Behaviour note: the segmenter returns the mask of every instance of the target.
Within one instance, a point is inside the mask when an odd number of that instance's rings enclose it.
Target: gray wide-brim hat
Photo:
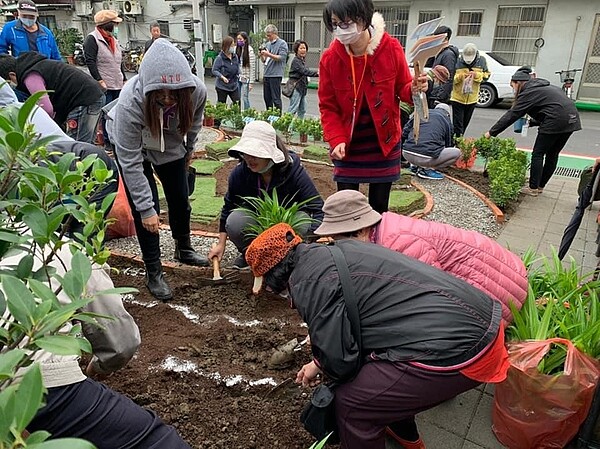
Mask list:
[[[322,223],[314,232],[317,235],[331,235],[351,233],[376,224],[381,220],[382,216],[369,205],[368,200],[363,194],[358,191],[352,190],[342,190],[330,196],[324,203],[323,209],[324,215]]]
[[[276,132],[272,125],[264,121],[252,121],[245,126],[243,130],[242,135],[238,143],[228,150],[228,156],[238,158],[241,153],[258,158],[267,159],[271,159],[275,164],[279,164],[285,161],[284,153],[277,147]]]

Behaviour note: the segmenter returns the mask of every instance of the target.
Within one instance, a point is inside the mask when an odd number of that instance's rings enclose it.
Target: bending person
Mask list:
[[[460,229],[450,225],[412,218],[389,212],[381,215],[372,209],[363,193],[350,190],[336,192],[326,200],[323,208],[324,216],[322,224],[316,230],[314,234],[333,237],[335,239],[353,238],[362,241],[376,243],[390,249],[412,257],[451,274],[471,284],[502,304],[502,314],[505,324],[511,323],[513,317],[509,307],[509,303],[520,309],[527,296],[528,284],[526,268],[520,258],[493,240],[477,232]]]
[[[515,92],[515,99],[511,108],[485,133],[486,137],[496,136],[526,114],[532,118],[530,126],[539,126],[538,133],[533,147],[529,181],[529,186],[521,191],[529,196],[538,196],[543,190],[553,175],[558,163],[559,154],[566,144],[572,133],[582,129],[579,115],[574,102],[565,95],[560,88],[552,85],[545,79],[531,77],[531,68],[522,66],[511,78],[511,85]]]
[[[433,267],[378,245],[347,239],[335,243],[345,258],[357,304],[360,329],[353,331],[339,275],[330,248],[322,244],[304,244],[287,224],[279,224],[270,228],[254,240],[247,250],[247,258],[255,276],[264,276],[267,285],[277,293],[287,286],[292,303],[308,326],[313,360],[298,372],[296,381],[306,386],[319,383],[321,373],[338,385],[335,391],[335,410],[341,445],[345,449],[385,449],[385,431],[405,448],[425,449],[413,418],[418,414],[477,386],[483,382],[500,382],[505,379],[509,364],[501,321],[501,305],[467,283]],[[360,348],[353,332],[360,332],[362,343]]]
[[[158,192],[154,174],[160,179],[168,206],[169,222],[172,236],[176,242],[175,259],[185,264],[207,266],[209,262],[192,248],[190,238],[190,224],[191,210],[187,180],[189,165],[198,133],[201,127],[203,111],[206,100],[206,88],[200,79],[193,75],[185,57],[175,46],[165,39],[157,39],[147,52],[140,66],[139,75],[131,79],[125,86],[115,106],[108,112],[107,129],[111,143],[115,145],[115,153],[131,208],[147,276],[146,283],[152,295],[161,300],[172,299],[172,291],[164,278],[159,237],[160,211]]]
[[[221,259],[225,250],[227,236],[234,243],[240,253],[233,265],[236,269],[244,269],[248,267],[244,254],[252,239],[245,230],[252,223],[252,219],[245,212],[235,209],[241,207],[252,207],[243,197],[261,197],[266,193],[271,196],[275,190],[280,203],[301,202],[312,199],[300,208],[298,213],[315,221],[312,225],[307,221],[301,234],[306,234],[317,227],[323,216],[322,208],[323,202],[310,177],[303,167],[298,156],[288,151],[283,142],[277,135],[275,130],[269,123],[262,121],[254,121],[245,126],[240,141],[228,151],[229,155],[237,158],[241,161],[230,174],[226,193],[220,219],[219,242],[209,253],[208,258],[217,257]]]

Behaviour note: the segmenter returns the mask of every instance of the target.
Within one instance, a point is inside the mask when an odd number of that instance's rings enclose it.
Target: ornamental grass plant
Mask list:
[[[553,248],[550,256],[537,256],[533,251],[529,251],[522,257],[528,271],[529,283],[529,292],[520,312],[511,304],[514,320],[507,330],[507,340],[519,341],[530,340],[544,340],[556,337],[571,340],[576,348],[585,354],[596,359],[600,358],[600,305],[597,292],[600,287],[600,281],[592,279],[591,274],[580,274],[580,269],[572,258],[568,264],[563,264],[558,257],[556,252]],[[556,374],[562,372],[566,354],[566,348],[556,344],[537,368],[544,374]]]

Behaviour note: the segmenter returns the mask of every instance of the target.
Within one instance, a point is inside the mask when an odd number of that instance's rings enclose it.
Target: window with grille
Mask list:
[[[478,10],[461,10],[459,16],[459,21],[457,31],[457,36],[480,36],[483,12],[484,11]]]
[[[293,44],[295,40],[295,7],[267,7],[267,18],[269,23],[275,25],[278,29],[278,34],[281,39],[285,40],[288,45],[288,49],[291,53]]]
[[[159,24],[160,30],[162,36],[170,36],[169,23],[168,21],[162,20],[158,20],[157,23]]]
[[[535,65],[537,56],[537,49],[534,42],[542,35],[545,18],[546,6],[533,6],[531,7],[499,7],[495,33],[493,41],[492,50],[501,57],[505,59],[512,64],[517,65]]]
[[[390,7],[376,8],[376,10],[382,14],[386,24],[386,31],[393,37],[399,40],[403,47],[406,46],[407,33],[408,33],[409,6],[400,6],[396,7]]]
[[[38,22],[52,30],[56,30],[57,28],[56,17],[53,15],[46,15],[42,16],[38,16]]]
[[[418,22],[419,24],[424,23],[437,18],[441,17],[441,10],[433,10],[431,11],[419,11],[419,17]]]

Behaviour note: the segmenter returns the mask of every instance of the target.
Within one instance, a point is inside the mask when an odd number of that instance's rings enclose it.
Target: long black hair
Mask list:
[[[250,45],[248,34],[243,31],[237,32],[236,41],[236,52],[238,59],[242,62],[242,66],[248,68],[250,67],[249,47]],[[245,43],[243,47],[237,46],[237,36],[241,36]]]

